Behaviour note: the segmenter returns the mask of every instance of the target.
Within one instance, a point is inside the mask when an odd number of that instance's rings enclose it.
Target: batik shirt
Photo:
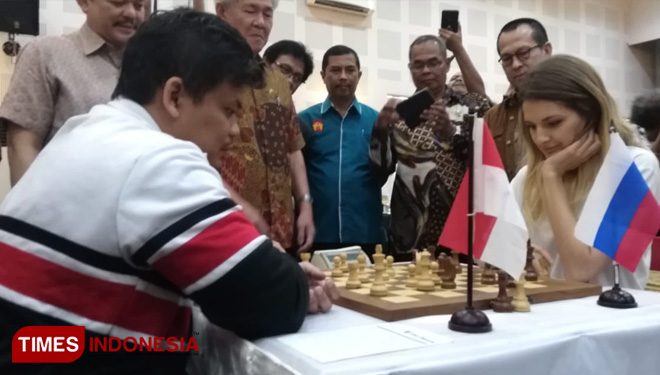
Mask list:
[[[465,172],[467,156],[467,140],[462,131],[463,115],[467,114],[469,106],[476,106],[483,103],[483,98],[475,94],[459,95],[447,90],[445,97],[446,108],[450,119],[458,131],[449,139],[438,139],[429,124],[424,123],[412,130],[402,120],[396,124],[390,132],[384,132],[374,129],[370,146],[370,158],[375,172],[382,181],[397,170],[391,200],[391,217],[388,238],[391,251],[395,254],[404,254],[416,249],[422,249],[437,243]]]
[[[302,149],[304,142],[291,96],[288,82],[282,74],[266,67],[265,75],[266,85],[263,89],[247,90],[242,102],[244,110],[239,120],[240,136],[234,140],[231,149],[218,159],[211,157],[212,164],[218,168],[224,182],[231,186],[239,195],[255,206],[270,226],[271,238],[279,242],[286,248],[291,247],[293,234],[294,220],[291,174],[288,154]]]

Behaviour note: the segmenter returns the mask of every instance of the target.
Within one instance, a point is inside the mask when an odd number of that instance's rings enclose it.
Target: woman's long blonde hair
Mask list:
[[[609,147],[609,134],[611,126],[617,131],[626,144],[641,147],[645,147],[635,128],[620,117],[615,102],[606,89],[601,78],[594,68],[581,59],[566,55],[556,55],[542,62],[529,73],[519,92],[520,98],[523,102],[527,100],[540,100],[554,102],[574,111],[586,121],[586,127],[594,130],[600,139],[602,147],[599,153],[578,168],[565,174],[563,179],[570,205],[574,213],[578,213],[591,187]],[[543,202],[541,196],[541,167],[545,157],[536,145],[532,142],[529,127],[523,126],[521,130],[526,143],[527,163],[527,176],[524,184],[522,209],[526,220],[533,222],[544,216]]]

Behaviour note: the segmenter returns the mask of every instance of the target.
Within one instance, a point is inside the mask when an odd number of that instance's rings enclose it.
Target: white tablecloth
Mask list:
[[[449,315],[439,315],[406,320],[399,323],[451,338],[451,344],[441,344],[326,363],[318,362],[287,345],[277,338],[270,338],[257,341],[256,345],[272,354],[301,374],[309,375],[322,374],[452,374],[471,375],[552,374],[560,375],[577,374],[620,375],[624,374],[647,375],[660,375],[660,292],[631,291],[638,302],[639,308],[618,310],[597,306],[595,297],[532,305],[531,313],[510,313],[502,314],[486,311],[493,326],[493,332],[484,334],[464,334],[451,331],[447,327]],[[329,314],[310,316],[299,333],[330,332],[345,328],[384,323],[379,320],[339,307],[334,307]],[[336,344],[330,340],[316,343],[331,351]]]

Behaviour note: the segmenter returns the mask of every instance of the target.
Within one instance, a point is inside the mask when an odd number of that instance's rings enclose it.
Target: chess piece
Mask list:
[[[527,245],[527,255],[525,269],[525,281],[538,281],[538,275],[534,267],[533,263],[534,257],[533,252],[533,248],[531,245],[531,240],[528,240]]]
[[[452,251],[452,256],[453,262],[455,266],[456,270],[455,274],[461,274],[462,272],[462,267],[459,260],[459,256],[458,252]]]
[[[441,280],[438,274],[439,266],[438,262],[434,261],[430,263],[430,266],[431,278],[434,284],[435,285],[439,285],[441,284]]]
[[[357,256],[358,268],[358,278],[361,283],[365,283],[369,282],[369,277],[366,271],[366,257],[364,254],[360,254]]]
[[[347,254],[346,253],[342,253],[340,254],[341,264],[340,268],[343,273],[348,273],[347,256]]]
[[[530,304],[528,299],[525,293],[524,286],[525,283],[524,278],[521,278],[516,284],[515,294],[512,302],[513,310],[517,312],[530,312]]]
[[[303,253],[301,253],[301,261],[304,262],[309,262],[311,258],[311,254],[307,252]]]
[[[447,256],[446,254],[441,252],[438,256],[437,259],[439,266],[438,272],[437,272],[439,277],[441,277],[444,272],[444,269],[442,265],[443,264],[443,260],[447,258]]]
[[[513,307],[511,302],[511,298],[507,294],[507,288],[508,280],[506,272],[500,270],[498,273],[498,285],[499,289],[497,298],[491,302],[492,309],[496,312],[513,312]]]
[[[486,285],[493,285],[497,283],[495,271],[491,265],[487,263],[485,263],[485,265],[484,269],[481,274],[481,284]]]
[[[349,274],[348,279],[346,283],[346,288],[349,289],[356,289],[360,288],[361,284],[361,283],[358,277],[358,270],[359,266],[358,263],[352,262],[348,264]]]
[[[370,295],[378,297],[387,295],[387,286],[384,279],[385,267],[383,263],[384,259],[384,255],[382,253],[382,245],[376,245],[376,250],[373,256],[375,274],[373,283],[370,289]]]
[[[412,255],[411,264],[412,264],[416,265],[419,259],[419,253],[417,249],[413,249],[411,255]]]
[[[511,276],[507,274],[507,278],[508,282],[507,284],[507,288],[516,288],[516,283],[515,279]]]
[[[441,283],[441,289],[455,289],[456,287],[455,279],[456,275],[456,268],[452,261],[450,257],[442,257],[442,262],[441,260],[440,266],[443,270],[441,277],[442,282]]]
[[[341,269],[341,259],[338,255],[333,258],[334,267],[331,274],[332,277],[335,278],[343,277],[343,273]]]
[[[430,245],[428,246],[428,250],[431,255],[431,260],[436,260],[437,255],[436,254],[436,246]]]
[[[421,269],[417,281],[417,285],[416,289],[419,291],[435,291],[435,286],[432,280],[429,268],[430,264],[430,253],[424,251],[421,256],[420,264],[416,266]]]
[[[393,256],[389,255],[391,256],[387,256],[386,259],[387,272],[390,277],[394,277],[395,276],[395,272],[393,266],[394,259]]]
[[[409,264],[408,267],[408,278],[406,282],[405,286],[411,288],[416,288],[417,286],[416,271],[416,265],[414,264]]]

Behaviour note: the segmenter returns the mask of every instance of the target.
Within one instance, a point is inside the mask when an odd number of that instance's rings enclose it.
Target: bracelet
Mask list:
[[[311,195],[309,193],[305,193],[300,197],[296,200],[300,203],[301,202],[306,202],[313,203],[313,199]]]

